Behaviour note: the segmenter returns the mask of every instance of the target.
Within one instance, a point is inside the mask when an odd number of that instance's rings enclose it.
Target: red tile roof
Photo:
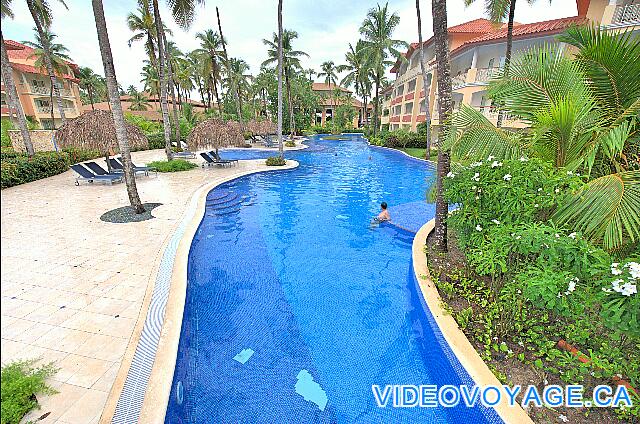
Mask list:
[[[27,60],[35,60],[34,55],[34,49],[21,43],[17,42],[13,40],[5,40],[5,45],[7,49],[7,54],[11,63],[12,59]],[[64,62],[71,67],[74,71],[78,71],[78,66],[74,63],[67,61]],[[37,73],[42,74],[43,72],[24,71],[24,72]],[[65,78],[70,79],[76,79],[72,76],[65,76]],[[13,62],[12,66],[16,64]]]
[[[583,24],[587,23],[587,19],[582,16],[575,16],[573,17],[563,18],[540,22],[518,25],[513,28],[513,39],[527,38],[533,36],[543,36],[561,33],[571,26]],[[466,42],[451,52],[451,56],[462,52],[471,47],[481,44],[486,44],[497,41],[506,40],[507,34],[507,29],[505,28],[500,30],[484,34]]]
[[[312,90],[317,91],[329,91],[338,88],[342,91],[345,92],[351,92],[351,91],[343,87],[332,84],[320,83],[314,82],[312,85]]]
[[[29,65],[18,63],[10,63],[12,68],[24,73],[27,73],[43,75],[47,75],[47,72],[45,70]],[[62,78],[70,80],[76,82],[80,81],[72,75],[66,74],[61,76]],[[56,75],[59,77],[61,75]]]
[[[500,25],[496,25],[489,20],[482,18],[473,20],[454,26],[448,28],[448,33],[485,33],[495,31],[498,26],[499,29]]]

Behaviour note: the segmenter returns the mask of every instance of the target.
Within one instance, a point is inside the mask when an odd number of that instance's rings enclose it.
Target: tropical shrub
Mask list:
[[[285,159],[279,156],[273,156],[266,159],[266,165],[269,166],[284,166],[286,163]]]
[[[3,367],[1,371],[1,420],[2,424],[18,424],[25,415],[33,409],[39,407],[36,394],[52,394],[56,392],[46,384],[46,379],[56,373],[55,367],[51,364],[45,365],[38,367],[34,367],[35,361],[20,361],[18,362],[13,362]]]
[[[295,142],[291,141],[287,141],[285,144],[286,147],[294,147],[296,146]]]
[[[0,128],[1,126],[1,146],[4,147],[12,147],[12,144],[8,134],[8,131],[14,129],[14,126],[10,119],[6,118],[2,118]]]
[[[187,171],[198,167],[198,165],[187,161],[183,159],[174,159],[170,161],[155,161],[147,164],[147,166],[155,168],[160,172],[164,173],[175,172]]]

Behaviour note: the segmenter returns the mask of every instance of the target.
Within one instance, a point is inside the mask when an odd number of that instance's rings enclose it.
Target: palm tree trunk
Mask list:
[[[55,130],[56,128],[55,124],[54,109],[54,102],[53,100],[54,88],[52,85],[50,88],[50,113],[52,129]]]
[[[427,74],[426,70],[423,45],[421,16],[419,0],[416,0],[416,8],[418,28],[418,33],[420,57],[420,61],[423,84],[423,88],[425,93],[424,103],[425,101],[425,116],[426,138],[426,150],[425,154],[427,161],[430,157],[431,139],[431,117],[429,107],[429,91]]]
[[[444,197],[443,181],[450,169],[450,162],[449,153],[442,146],[446,134],[445,125],[448,125],[452,109],[451,99],[452,95],[449,57],[446,0],[432,0],[432,13],[437,69],[437,84],[439,96],[438,106],[439,110],[439,123],[440,129],[438,139],[438,150],[436,192],[435,239],[435,248],[442,252],[447,252],[447,227],[448,205]]]
[[[162,32],[162,41],[164,44],[164,49],[166,61],[167,77],[168,85],[168,89],[171,94],[172,104],[172,111],[174,126],[174,135],[176,142],[177,147],[181,147],[181,139],[179,120],[176,101],[176,96],[174,86],[173,73],[171,61],[169,54],[168,45],[164,32]]]
[[[158,0],[153,0],[153,4],[155,24],[158,41],[158,54],[159,62],[158,73],[160,93],[160,103],[162,116],[165,141],[165,151],[168,161],[172,161],[171,138],[171,129],[167,99],[167,81],[165,78],[165,62],[164,45],[162,41],[163,37],[163,26],[160,15]]]
[[[508,21],[505,60],[503,76],[508,78],[510,60],[511,60],[512,51],[514,19],[516,0],[510,0],[509,19]],[[496,125],[499,129],[502,125],[503,117],[503,112],[502,107],[499,107]]]
[[[293,139],[293,137],[295,130],[295,121],[293,109],[291,90],[289,75],[289,68],[285,72],[285,83],[287,91],[288,106],[289,112],[290,137]]]
[[[373,133],[374,137],[377,134],[379,118],[378,116],[379,112],[379,89],[381,78],[380,71],[376,72],[376,93],[374,107],[374,122]]]
[[[26,119],[12,76],[12,71],[9,60],[2,33],[0,29],[1,58],[2,76],[4,85],[6,86],[7,98],[11,110],[15,112],[18,126],[20,130],[25,149],[29,156],[33,156],[35,152],[30,136]]]
[[[283,0],[278,0],[278,86],[277,109],[277,131],[279,152],[279,156],[283,159],[283,142],[282,131],[283,121],[282,100],[283,95],[282,91],[283,67],[283,54],[282,37],[283,33],[282,22],[282,6]]]
[[[91,106],[93,112],[95,110],[93,98],[93,91],[91,87],[88,87],[87,89]]]
[[[244,131],[245,133],[239,93],[239,87],[235,84],[233,84],[233,78],[232,83],[230,88],[233,92],[236,102],[236,106],[238,118],[240,125],[241,131],[244,135]],[[226,63],[227,71],[230,72],[229,62],[229,58],[227,54],[226,45],[221,27],[221,23],[219,11],[218,7],[216,5],[216,11],[218,23],[219,32],[223,49],[225,61]]]
[[[40,38],[44,52],[43,57],[46,69],[49,76],[55,97],[58,110],[63,124],[66,123],[66,118],[62,101],[56,77],[53,68],[51,60],[51,54],[49,42],[49,39],[45,36],[43,27],[34,4],[34,0],[27,0],[28,8],[36,26],[36,28]],[[53,123],[53,127],[55,128],[55,123]]]
[[[220,100],[219,93],[217,89],[217,85],[215,76],[212,72],[212,84],[214,96],[216,99],[219,114],[222,119],[223,114],[222,105],[222,104]]]
[[[126,132],[124,116],[122,110],[111,50],[106,24],[102,2],[102,0],[92,0],[92,4],[94,13],[97,32],[100,49],[105,72],[106,83],[116,132],[116,136],[123,163],[124,173],[124,177],[130,204],[137,214],[145,212],[138,193],[131,159],[130,148]]]

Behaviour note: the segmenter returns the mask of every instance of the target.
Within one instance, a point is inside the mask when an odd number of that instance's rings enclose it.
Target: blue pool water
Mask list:
[[[378,213],[381,200],[392,206],[423,200],[434,170],[432,166],[395,151],[371,147],[359,136],[351,136],[347,142],[310,138],[307,149],[286,154],[300,163],[298,169],[255,174],[220,185],[208,194],[206,212],[193,241],[189,255],[187,296],[172,390],[166,416],[166,423],[467,423],[501,422],[493,410],[474,408],[378,408],[370,386],[390,384],[473,384],[448,347],[419,293],[411,262],[412,233],[387,225],[371,228],[368,222]],[[236,150],[224,152],[223,157],[243,159],[265,157],[274,153]],[[434,214],[431,206],[425,208],[424,223]]]

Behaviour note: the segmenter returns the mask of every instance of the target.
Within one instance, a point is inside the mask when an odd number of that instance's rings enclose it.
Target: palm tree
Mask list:
[[[171,138],[171,127],[169,115],[167,95],[166,60],[164,41],[164,31],[159,9],[158,0],[153,0],[153,11],[156,31],[158,51],[158,74],[161,112],[162,114],[165,143],[165,151],[168,161],[172,161]],[[180,147],[178,138],[178,147]]]
[[[283,124],[282,107],[282,85],[284,60],[283,53],[283,39],[282,10],[283,0],[278,0],[278,31],[276,39],[277,39],[278,83],[277,110],[277,129],[279,153],[280,158],[284,158],[283,149],[282,124]]]
[[[237,90],[241,111],[242,109],[242,94],[249,92],[250,82],[252,77],[249,73],[248,75],[249,67],[245,60],[235,58],[231,58],[229,61],[229,67],[226,73],[227,77],[226,79],[227,89],[231,90],[234,86]]]
[[[425,113],[426,144],[425,158],[429,161],[431,146],[431,118],[429,104],[429,95],[430,81],[428,80],[425,61],[422,34],[422,24],[419,0],[416,0],[416,9],[418,29],[419,48],[421,71],[422,76],[424,93]]]
[[[309,76],[309,81],[313,83],[314,78],[314,75],[317,75],[317,72],[312,68],[308,68],[310,69],[305,70],[305,74],[308,74]]]
[[[9,60],[2,33],[0,28],[0,34],[2,73],[3,82],[7,90],[7,100],[11,110],[15,112],[17,122],[27,154],[32,157],[35,152],[30,136],[26,119],[22,106],[20,102],[12,75],[12,71]],[[2,18],[14,16],[8,6],[3,1]]]
[[[41,34],[35,30],[36,42],[23,41],[24,44],[34,49],[30,58],[36,58],[34,66],[46,72],[46,62],[45,57],[47,57],[55,75],[65,75],[70,73],[70,69],[67,62],[71,60],[67,54],[68,49],[61,44],[55,42],[56,35],[45,28],[44,32]],[[50,109],[52,128],[55,129],[55,124],[53,100],[54,94],[54,87],[50,86]],[[49,54],[47,55],[44,48],[45,42],[41,37],[46,38],[46,43],[49,47]]]
[[[129,144],[125,127],[125,121],[121,106],[114,66],[103,7],[101,0],[92,0],[92,4],[95,18],[97,32],[104,69],[111,107],[119,148],[123,162],[125,182],[130,203],[135,212],[138,214],[145,212],[138,193],[132,164]]]
[[[445,126],[448,125],[452,109],[452,95],[448,40],[446,0],[432,0],[432,13],[435,51],[437,71],[438,105],[440,130],[438,146],[436,181],[435,245],[436,249],[442,252],[447,252],[447,225],[448,205],[444,197],[443,181],[450,169],[450,160],[448,151],[444,147],[442,141],[445,137],[446,131]],[[427,95],[425,86],[425,97]]]
[[[637,118],[640,108],[640,82],[637,77],[640,72],[640,40],[633,39],[630,33],[618,34],[602,31],[598,28],[576,28],[568,29],[558,40],[575,46],[578,50],[573,60],[559,53],[557,49],[548,47],[534,49],[512,61],[509,76],[499,75],[502,79],[493,81],[489,87],[489,95],[504,106],[507,111],[530,125],[525,131],[513,132],[494,127],[485,117],[476,110],[463,106],[452,122],[456,132],[451,132],[447,142],[456,158],[470,160],[484,156],[489,152],[499,160],[517,158],[522,155],[538,157],[556,166],[588,176],[591,180],[567,201],[553,216],[560,225],[568,225],[609,250],[622,248],[626,240],[637,241],[640,237],[640,170],[635,162],[639,162],[637,148],[639,133]]]
[[[338,77],[336,73],[337,70],[333,61],[326,61],[321,64],[321,71],[317,76],[325,79],[325,84],[327,84],[332,94],[333,112],[335,115],[335,109],[337,105],[337,100],[336,91],[340,91],[337,86],[336,82]],[[334,88],[331,89],[332,84]]]
[[[206,80],[205,66],[203,66],[201,53],[197,50],[192,51],[187,54],[187,60],[192,79],[196,86],[201,97],[202,103],[206,105],[207,103],[205,99],[204,90],[204,84]]]
[[[283,69],[288,99],[290,127],[290,132],[292,136],[295,130],[295,124],[293,102],[291,88],[291,79],[294,71],[302,71],[302,67],[300,61],[301,56],[308,57],[308,54],[302,51],[293,50],[292,45],[292,41],[298,37],[298,32],[285,29],[282,34],[283,64]],[[274,33],[273,40],[269,40],[263,39],[263,43],[268,47],[268,59],[263,62],[261,66],[268,66],[276,63],[279,59],[278,47],[279,43],[278,35]]]
[[[150,105],[147,97],[142,93],[135,91],[130,96],[130,105],[129,109],[133,111],[145,111],[149,109]]]
[[[374,123],[373,134],[375,135],[379,126],[379,116],[380,108],[379,93],[385,67],[393,63],[388,59],[391,57],[397,58],[402,57],[401,53],[398,49],[407,47],[407,43],[400,40],[395,40],[391,38],[395,29],[399,25],[400,19],[397,13],[390,14],[388,10],[388,4],[387,2],[383,8],[378,3],[377,8],[369,10],[366,18],[360,28],[360,34],[364,37],[363,44],[363,54],[365,55],[367,66],[373,70],[376,89],[374,113]]]
[[[157,62],[156,47],[157,41],[154,17],[151,11],[149,1],[143,0],[139,2],[139,6],[136,13],[132,12],[127,16],[127,27],[135,34],[127,41],[130,48],[134,42],[144,40],[145,49],[150,61],[154,67],[157,67]],[[164,31],[169,31],[166,27]]]
[[[221,21],[218,7],[216,5],[216,11],[218,26],[223,52],[226,71],[231,74],[231,66],[227,52],[225,40],[223,34],[221,25]],[[244,125],[242,115],[242,109],[239,90],[241,89],[237,86],[232,86],[230,88],[235,98],[236,104],[236,109],[239,123],[240,123],[241,132],[244,133]]]
[[[91,68],[87,67],[80,67],[78,75],[80,82],[80,89],[86,90],[89,101],[93,110],[95,110],[94,103],[95,96],[103,89],[103,83],[100,76],[94,72]]]
[[[221,50],[221,40],[219,34],[212,29],[208,29],[203,32],[198,32],[195,37],[200,40],[201,49],[199,50],[202,54],[207,56],[207,68],[210,73],[210,84],[217,103],[220,115],[222,115],[222,107],[217,86],[218,83],[221,79],[220,67],[218,61],[222,57]]]
[[[356,44],[355,50],[350,42],[348,51],[345,55],[346,64],[340,65],[336,68],[338,72],[347,72],[346,76],[341,80],[341,85],[348,87],[353,85],[355,90],[356,95],[362,96],[364,109],[363,122],[367,124],[367,107],[368,97],[370,93],[370,70],[367,66],[363,52],[363,44],[361,39]]]
[[[143,90],[155,95],[159,98],[160,95],[159,86],[160,83],[158,75],[157,68],[151,65],[150,61],[146,60],[143,62],[143,66],[141,74],[140,74],[142,78],[140,82],[143,84]]]
[[[49,40],[45,35],[45,30],[49,28],[52,19],[50,7],[47,0],[26,0],[27,6],[34,21],[39,38],[42,42],[44,66],[48,74],[51,81],[51,85],[59,113],[63,124],[66,122],[66,118],[57,80],[51,58],[51,52],[49,44]],[[58,0],[66,9],[67,6],[63,0]]]

